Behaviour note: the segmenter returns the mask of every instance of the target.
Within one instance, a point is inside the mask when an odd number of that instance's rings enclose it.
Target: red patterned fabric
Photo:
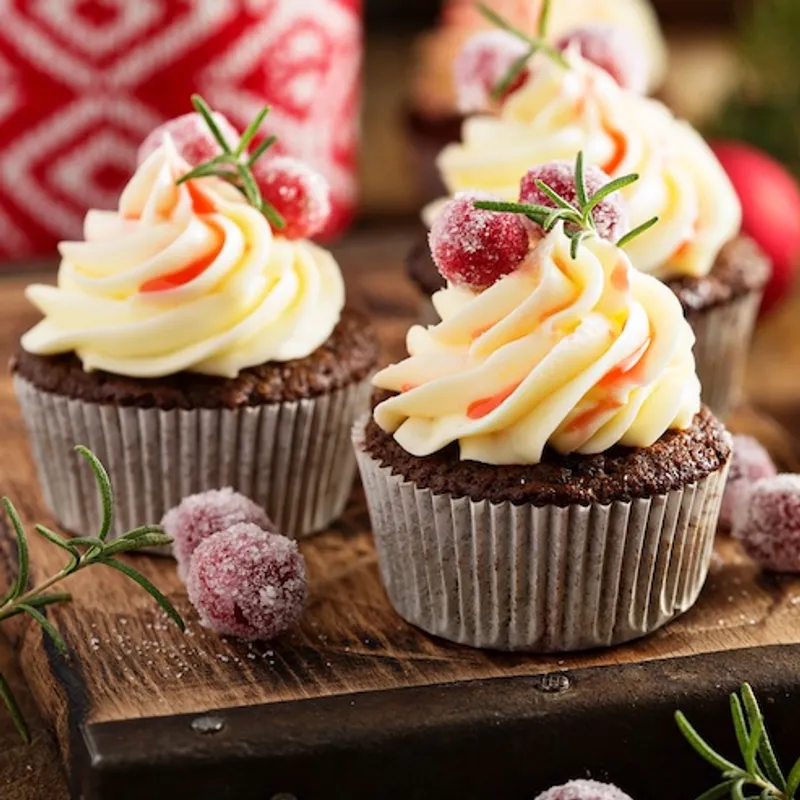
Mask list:
[[[0,258],[14,258],[52,252],[57,240],[81,237],[83,215],[88,207],[114,208],[119,192],[135,165],[137,147],[149,131],[165,119],[190,110],[189,95],[196,90],[242,129],[266,101],[274,106],[266,127],[281,137],[282,150],[303,158],[321,170],[331,182],[335,209],[327,234],[339,233],[351,220],[355,207],[361,56],[361,0],[5,0],[0,28]]]

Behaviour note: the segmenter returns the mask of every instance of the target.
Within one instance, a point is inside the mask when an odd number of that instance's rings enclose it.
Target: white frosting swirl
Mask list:
[[[189,170],[169,139],[141,165],[121,195],[118,212],[91,210],[85,218],[85,242],[62,242],[58,286],[31,285],[26,295],[46,318],[21,338],[23,348],[34,354],[51,354],[75,351],[86,370],[98,369],[133,377],[157,377],[188,371],[233,378],[243,369],[271,361],[284,361],[308,356],[328,339],[339,319],[344,302],[344,286],[340,270],[330,254],[307,241],[290,241],[273,234],[265,217],[246,202],[237,189],[213,177],[176,185],[176,179]]]
[[[695,339],[675,295],[657,279],[634,270],[624,252],[596,236],[585,241],[574,261],[561,224],[535,248],[523,266],[478,295],[466,288],[448,287],[433,297],[442,320],[437,326],[411,328],[406,342],[411,357],[380,372],[374,379],[376,386],[399,393],[376,407],[375,421],[414,456],[427,456],[458,440],[461,458],[492,464],[537,464],[547,444],[562,453],[598,454],[617,444],[648,448],[669,429],[689,428],[700,407],[700,392],[692,349]]]
[[[633,241],[626,249],[636,269],[664,278],[686,275],[699,277],[709,273],[723,245],[738,234],[741,224],[741,205],[727,175],[702,137],[685,122],[678,121],[664,105],[621,88],[605,71],[584,60],[576,51],[566,54],[571,68],[565,69],[544,55],[535,57],[530,80],[508,99],[498,117],[478,116],[468,119],[463,128],[463,143],[451,145],[440,155],[439,166],[449,191],[483,190],[513,201],[518,198],[520,181],[530,167],[560,160],[573,160],[582,149],[588,162],[599,166],[613,177],[638,172],[641,180],[624,190],[634,228],[657,215],[661,223]]]

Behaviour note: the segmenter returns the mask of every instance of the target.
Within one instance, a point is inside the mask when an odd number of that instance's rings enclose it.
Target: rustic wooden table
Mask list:
[[[379,779],[384,798],[432,797],[457,784],[464,797],[529,797],[540,788],[530,777],[558,780],[570,771],[619,774],[640,797],[656,800],[662,781],[653,774],[686,757],[685,797],[702,779],[672,728],[670,716],[676,703],[688,705],[712,724],[722,723],[725,690],[750,677],[771,700],[787,694],[800,701],[796,679],[800,660],[800,580],[760,575],[729,540],[720,542],[708,585],[696,609],[656,635],[627,647],[564,658],[509,656],[473,651],[430,639],[402,622],[391,610],[379,583],[363,498],[358,490],[343,522],[303,545],[312,577],[312,602],[301,629],[270,647],[248,647],[213,637],[198,626],[169,560],[138,558],[136,562],[186,614],[190,634],[184,638],[153,610],[147,598],[103,570],[72,578],[73,604],[50,612],[75,654],[69,662],[59,658],[34,626],[12,628],[29,694],[18,671],[12,675],[29,711],[41,710],[32,747],[20,746],[5,716],[0,713],[0,797],[21,799],[66,797],[61,758],[70,767],[75,797],[172,797],[168,792],[192,786],[201,796],[262,797],[289,791],[299,798],[372,797]],[[734,425],[759,432],[786,466],[796,468],[800,454],[800,371],[791,368],[800,296],[763,325],[755,345],[749,380],[752,409],[737,414]],[[402,354],[404,334],[415,313],[418,296],[403,277],[402,258],[412,238],[408,232],[389,230],[354,236],[337,250],[353,295],[375,315],[387,360]],[[0,378],[0,428],[5,456],[0,462],[0,491],[16,499],[26,524],[46,519],[8,377]],[[28,278],[12,277],[0,282],[0,363],[8,358],[19,335],[36,317],[21,295]],[[33,539],[34,579],[58,566],[58,554]],[[213,708],[223,730],[203,736],[192,723]],[[0,666],[14,665],[8,645],[0,643]],[[543,762],[533,769],[528,749],[539,745]],[[795,708],[785,704],[784,730],[789,733]],[[224,794],[231,779],[240,793]],[[634,754],[641,764],[625,766]]]

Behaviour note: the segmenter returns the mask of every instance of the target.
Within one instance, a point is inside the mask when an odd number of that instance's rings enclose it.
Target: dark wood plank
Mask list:
[[[499,700],[515,686],[530,686],[537,676],[627,665],[653,665],[654,677],[678,670],[672,660],[758,647],[800,644],[800,579],[762,577],[729,540],[720,540],[709,583],[697,607],[676,623],[642,642],[613,650],[566,657],[507,656],[470,650],[431,639],[404,623],[392,612],[379,581],[363,495],[357,490],[343,520],[330,531],[301,545],[309,566],[312,594],[308,612],[298,630],[270,645],[249,646],[215,637],[198,626],[170,560],[138,557],[134,563],[171,597],[189,621],[187,636],[181,636],[153,606],[118,575],[99,569],[73,577],[69,587],[77,599],[71,604],[49,612],[75,654],[69,662],[42,644],[40,632],[33,627],[22,633],[21,662],[35,699],[54,730],[66,762],[73,766],[82,791],[103,785],[87,797],[111,797],[102,776],[103,767],[121,758],[128,724],[145,718],[145,739],[164,734],[162,757],[187,769],[192,759],[170,735],[175,717],[250,706],[263,729],[273,717],[283,724],[297,709],[342,731],[341,709],[356,708],[368,697],[387,695],[381,714],[393,714],[394,702],[410,704],[416,717],[443,684],[486,682],[495,689],[475,695],[446,694],[458,704],[486,701],[479,711],[485,724]],[[402,256],[409,242],[405,235],[388,234],[354,241],[339,250],[352,290],[376,316],[387,358],[402,354],[404,335],[418,303],[414,291],[402,278]],[[44,510],[9,379],[0,379],[0,435],[11,458],[0,459],[0,490],[16,499],[25,522],[50,521]],[[12,342],[36,317],[23,299],[21,278],[0,285],[0,361],[9,356]],[[59,552],[33,539],[34,580],[60,567]],[[361,718],[354,712],[346,715],[346,726],[356,726],[365,738],[382,736],[378,714]],[[800,453],[782,429],[769,429],[788,460]],[[743,412],[739,425],[771,425],[765,417]],[[87,752],[102,745],[106,749],[87,772]],[[768,384],[758,402],[769,405]],[[249,740],[237,740],[237,747],[249,750]],[[287,737],[301,737],[302,731],[292,728]],[[131,764],[119,762],[123,775]]]

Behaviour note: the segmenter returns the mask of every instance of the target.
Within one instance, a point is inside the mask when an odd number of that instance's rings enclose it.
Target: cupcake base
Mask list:
[[[382,578],[392,605],[405,620],[436,636],[480,648],[542,652],[563,652],[610,646],[644,636],[688,610],[696,601],[707,575],[730,453],[721,448],[716,468],[693,481],[649,497],[632,497],[606,502],[518,502],[470,498],[455,491],[435,491],[424,477],[426,459],[418,459],[416,479],[407,478],[374,452],[374,430],[367,441],[365,419],[354,426],[354,443],[371,515]],[[455,489],[458,469],[444,479]],[[550,494],[556,501],[565,499],[558,487]],[[531,468],[536,484],[545,472]],[[488,488],[513,496],[509,488]]]
[[[252,368],[229,380],[185,373],[160,379],[136,380],[99,372],[85,373],[75,355],[45,357],[19,352],[14,364],[14,384],[30,439],[45,500],[54,517],[69,532],[91,536],[100,525],[101,508],[93,477],[74,452],[76,444],[87,445],[106,466],[117,498],[114,536],[139,525],[159,522],[165,512],[189,494],[229,486],[261,504],[280,532],[297,538],[323,529],[343,512],[356,470],[349,439],[352,422],[369,408],[370,379],[377,362],[377,342],[367,321],[358,312],[346,311],[329,341],[306,359]]]

